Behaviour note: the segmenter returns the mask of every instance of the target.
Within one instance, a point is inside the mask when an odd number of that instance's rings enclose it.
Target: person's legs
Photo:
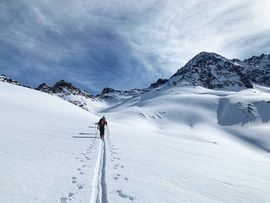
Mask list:
[[[103,141],[104,139],[104,127],[100,127],[100,137]]]

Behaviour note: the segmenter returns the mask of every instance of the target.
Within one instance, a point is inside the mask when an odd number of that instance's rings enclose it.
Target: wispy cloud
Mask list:
[[[203,50],[217,52],[228,57],[246,57],[264,52],[270,52],[269,40],[270,22],[270,14],[266,10],[270,5],[268,0],[253,1],[249,0],[231,0],[226,2],[219,0],[192,0],[188,1],[178,0],[151,0],[139,1],[107,0],[103,1],[93,0],[42,0],[38,1],[24,0],[17,0],[16,3],[6,0],[2,0],[0,4],[0,70],[31,85],[36,85],[43,80],[50,83],[63,78],[75,83],[86,89],[97,91],[106,86],[123,89],[146,86],[159,77],[168,77],[194,55]]]

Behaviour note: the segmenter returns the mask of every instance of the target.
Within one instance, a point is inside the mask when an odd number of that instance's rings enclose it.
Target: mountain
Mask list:
[[[143,89],[134,89],[126,91],[118,90],[111,88],[108,87],[104,88],[100,94],[96,95],[96,98],[98,98],[101,100],[105,101],[111,105],[112,104],[119,104],[129,99],[140,95],[144,93],[146,91]]]
[[[2,74],[1,76],[0,74],[0,81],[2,82],[6,82],[11,84],[20,85],[16,80],[14,80],[7,76]]]
[[[188,85],[197,86],[201,86],[210,89],[238,90],[241,89],[252,88],[253,84],[257,84],[265,86],[270,86],[270,55],[263,54],[260,56],[254,56],[248,59],[242,61],[238,59],[228,59],[215,53],[207,52],[201,52],[193,58],[184,66],[177,71],[169,80],[168,85],[174,86],[177,85],[190,86]]]
[[[246,76],[247,74],[249,78],[252,83],[270,87],[270,54],[266,55],[267,54],[263,54],[260,56],[254,56],[250,58],[243,61],[242,63],[245,68]]]
[[[246,74],[244,74],[244,68],[243,66],[217,54],[205,52],[201,52],[188,62],[185,66],[181,68],[170,78],[169,83],[171,85],[186,85],[201,86],[210,89],[218,89],[235,90],[239,89],[252,88],[253,86],[251,82]]]
[[[57,82],[51,87],[49,86],[45,83],[40,84],[36,89],[47,93],[55,94],[59,94],[59,96],[80,95],[88,98],[93,98],[93,96],[91,94],[84,90],[82,90],[74,86],[69,82],[63,81],[65,80],[61,80]]]
[[[171,80],[161,79],[144,89],[138,90],[123,91],[105,88],[100,95],[94,97],[65,81],[60,81],[51,87],[43,83],[35,90],[21,87],[12,81],[4,79],[11,82],[0,82],[0,110],[1,114],[0,161],[4,167],[0,167],[1,192],[0,203],[30,203],[53,202],[69,203],[100,202],[120,203],[131,202],[168,202],[172,203],[185,202],[205,202],[209,203],[224,202],[236,203],[243,202],[255,203],[260,202],[268,202],[270,195],[269,185],[270,121],[270,89],[254,83],[253,88],[245,88],[236,92],[217,88],[212,89],[179,83],[171,84]],[[108,123],[105,134],[105,142],[100,141],[95,124],[103,114],[107,119]],[[85,101],[90,113],[62,99],[69,101]],[[225,88],[236,88],[245,83],[237,83],[236,76],[241,77],[234,71],[235,76]],[[248,68],[239,60],[232,61],[243,68],[243,75]],[[197,83],[206,84],[198,79]],[[211,84],[215,84],[216,80],[211,80]]]
[[[84,90],[79,89],[69,82],[62,80],[58,81],[51,87],[45,83],[40,84],[36,89],[37,90],[50,94],[56,95],[88,111],[93,111],[93,108],[103,109],[112,105],[118,105],[134,97],[136,97],[146,93],[154,89],[159,89],[162,87],[185,86],[199,86],[211,89],[235,91],[252,88],[255,85],[270,86],[270,55],[263,54],[260,56],[254,56],[242,61],[238,59],[228,59],[215,53],[207,52],[201,52],[191,59],[191,60],[168,79],[159,79],[146,88],[140,89],[135,89],[123,91],[114,89],[109,87],[104,88],[100,94],[94,96]],[[0,75],[0,81],[6,82],[17,85],[21,85],[16,81],[4,75]]]
[[[9,83],[15,85],[22,86],[25,87],[30,88],[32,87],[26,86],[21,84],[15,80],[3,74],[1,74],[0,77],[0,81],[3,82]]]
[[[61,80],[57,82],[51,87],[45,83],[40,84],[36,89],[37,90],[50,94],[59,96],[61,98],[78,106],[88,111],[93,111],[93,108],[101,108],[106,105],[104,102],[87,92],[87,91],[79,89],[69,82],[63,81],[65,80]]]

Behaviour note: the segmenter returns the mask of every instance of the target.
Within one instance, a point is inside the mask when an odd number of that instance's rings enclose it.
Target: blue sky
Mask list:
[[[97,93],[107,86],[119,89],[128,89],[138,87],[145,87],[159,78],[168,78],[197,53],[204,51],[216,52],[229,58],[238,58],[243,59],[253,55],[257,55],[270,52],[270,15],[268,11],[270,4],[269,0],[252,1],[248,0],[229,0],[225,2],[220,0],[146,0],[142,1],[134,0],[125,1],[121,0],[41,0],[37,1],[29,0],[0,0],[0,73],[6,74],[27,85],[36,86],[43,81],[52,84],[58,80],[65,79],[84,89]]]

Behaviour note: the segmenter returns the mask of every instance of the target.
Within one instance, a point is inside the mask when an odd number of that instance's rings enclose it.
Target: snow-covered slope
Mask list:
[[[143,203],[156,202],[163,203],[195,202],[266,203],[270,202],[270,125],[270,104],[269,71],[269,55],[264,55],[241,61],[236,59],[230,60],[216,54],[204,52],[198,55],[168,80],[161,79],[144,89],[135,89],[128,91],[122,91],[105,88],[101,94],[95,97],[65,81],[60,81],[52,87],[42,83],[36,90],[22,87],[15,81],[5,76],[0,76],[0,164],[0,202],[9,203],[53,202],[94,203],[121,203],[134,202]],[[94,122],[102,115],[107,117],[108,125],[105,144],[96,138]]]
[[[270,97],[269,93],[251,89],[236,92],[211,90],[199,87],[174,87],[167,88],[163,87],[146,93],[138,97],[129,100],[122,104],[107,110],[106,116],[110,122],[111,142],[113,147],[107,148],[108,160],[106,165],[108,193],[108,199],[112,202],[208,202],[228,202],[232,203],[265,202],[270,202],[270,174],[269,170],[270,158],[269,154],[270,150],[269,122],[270,116],[268,112],[270,106],[267,102]],[[246,122],[245,116],[249,116],[247,103],[254,104],[253,108],[256,112],[254,121]],[[241,102],[242,106],[231,108],[224,104],[224,99],[228,99],[232,103]],[[222,121],[229,125],[225,126],[217,123]],[[247,108],[247,112],[242,113],[241,108]],[[263,102],[263,106],[264,112],[260,109]],[[227,112],[230,116],[226,117]]]
[[[212,203],[221,202],[240,203],[259,202],[266,203],[270,201],[270,169],[269,105],[270,88],[255,86],[255,89],[248,89],[237,92],[212,90],[200,87],[173,87],[162,85],[142,94],[132,97],[117,105],[112,106],[101,113],[107,117],[109,131],[107,128],[105,145],[100,144],[100,140],[95,138],[95,132],[93,124],[98,119],[95,115],[65,101],[56,96],[6,83],[0,82],[0,108],[1,114],[0,161],[0,202],[15,203],[48,202],[73,203],[102,202],[122,203],[133,202],[143,203],[156,202],[164,203],[195,202]]]
[[[92,188],[91,183],[97,158],[98,139],[93,139],[95,136],[95,129],[87,128],[99,119],[94,115],[80,108],[57,97],[37,91],[6,83],[0,82],[0,203],[39,203],[43,202],[50,203],[55,202],[65,203],[69,199],[76,203],[81,202],[89,202]]]
[[[244,125],[244,124],[252,122],[259,123],[266,123],[270,121],[270,94],[263,92],[258,89],[252,90],[246,90],[241,92],[237,94],[231,94],[221,99],[220,100],[217,113],[218,119],[218,123],[222,125],[231,125],[240,124]]]

